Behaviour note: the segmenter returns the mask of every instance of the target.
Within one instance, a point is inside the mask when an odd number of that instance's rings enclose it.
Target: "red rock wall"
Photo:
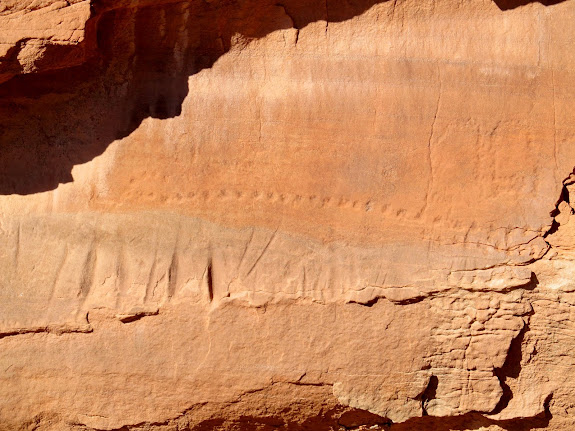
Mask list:
[[[74,430],[331,429],[375,426],[391,430],[571,429],[575,372],[572,319],[575,301],[574,225],[569,195],[575,181],[575,127],[572,104],[575,94],[575,8],[573,2],[467,1],[287,0],[280,4],[268,0],[32,2],[0,1],[0,297],[0,429]]]

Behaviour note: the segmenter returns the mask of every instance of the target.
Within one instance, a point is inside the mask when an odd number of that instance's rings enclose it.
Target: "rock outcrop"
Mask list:
[[[575,187],[575,5],[572,1],[422,0],[273,0],[0,0],[0,371],[0,430],[166,430],[301,429],[484,430],[573,429],[575,384],[575,213],[569,198]]]

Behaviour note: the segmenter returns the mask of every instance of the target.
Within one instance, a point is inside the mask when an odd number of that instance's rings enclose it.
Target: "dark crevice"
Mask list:
[[[379,300],[383,298],[378,296],[367,301],[360,301],[350,300],[349,303],[354,304],[356,304],[370,308],[372,307],[379,302]]]
[[[560,196],[555,205],[555,207],[550,213],[550,217],[555,217],[560,214],[559,205],[564,202],[565,202],[570,205],[570,196],[569,191],[566,184],[564,180],[562,188],[561,191]]]
[[[351,304],[356,304],[371,308],[383,299],[388,301],[395,305],[410,305],[418,303],[430,297],[429,296],[423,295],[418,296],[401,300],[391,300],[382,295],[380,295],[366,301],[356,300],[349,300],[348,302]]]
[[[71,334],[75,333],[82,334],[90,333],[94,330],[92,328],[89,324],[87,325],[74,327],[60,326],[57,325],[53,326],[35,327],[36,328],[20,329],[0,332],[0,339],[7,337],[11,337],[20,335],[35,334],[42,334],[42,333],[59,335],[66,334]]]
[[[553,416],[550,410],[550,403],[552,399],[554,394],[552,393],[551,392],[546,398],[543,404],[544,408],[544,412],[543,414],[545,418],[549,421],[553,418]]]
[[[526,323],[517,336],[512,341],[509,348],[505,362],[502,367],[494,369],[494,373],[498,378],[502,387],[503,393],[498,403],[492,413],[495,414],[499,413],[506,408],[513,397],[511,389],[507,383],[507,379],[510,378],[517,379],[521,371],[521,363],[523,356],[522,349],[522,345],[525,335],[529,330],[529,325]]]
[[[402,300],[398,300],[390,301],[394,304],[399,305],[409,305],[418,303],[422,301],[428,297],[423,295],[419,296]]]
[[[551,235],[555,234],[558,230],[560,226],[560,225],[554,218],[549,229],[544,233],[543,238],[546,238]]]
[[[170,265],[168,269],[167,276],[168,285],[167,292],[168,297],[171,298],[174,296],[176,289],[177,285],[178,265],[178,259],[176,251],[174,251]]]
[[[154,316],[159,314],[159,310],[153,310],[151,311],[145,311],[128,314],[118,316],[118,319],[123,323],[131,323],[139,320],[145,317],[150,316]]]
[[[571,206],[570,201],[570,194],[569,190],[567,186],[572,185],[575,181],[575,167],[572,172],[562,182],[562,186],[559,198],[555,204],[555,208],[550,211],[550,215],[553,219],[550,228],[544,233],[543,238],[547,238],[548,236],[552,235],[558,231],[560,224],[555,218],[561,213],[560,207],[562,203],[566,203],[569,207],[569,210],[571,215],[575,214],[575,209]]]
[[[210,258],[206,271],[206,277],[207,281],[208,293],[209,301],[212,302],[214,298],[213,274],[213,267],[211,259]]]
[[[438,377],[433,375],[432,375],[429,380],[428,384],[424,391],[417,397],[421,401],[422,416],[428,416],[427,408],[429,401],[430,401],[436,398],[436,394],[438,386]]]
[[[558,204],[562,202],[566,202],[566,203],[570,204],[570,196],[569,191],[566,184],[565,185],[565,181],[561,191],[560,197],[558,201]]]

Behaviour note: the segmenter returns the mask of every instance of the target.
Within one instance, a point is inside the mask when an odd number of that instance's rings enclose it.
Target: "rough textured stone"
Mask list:
[[[575,5],[572,1],[454,0],[312,0],[112,1],[0,0],[0,322],[0,430],[162,430],[307,429],[480,430],[572,429],[574,404],[575,221],[569,195],[575,190],[575,50]]]

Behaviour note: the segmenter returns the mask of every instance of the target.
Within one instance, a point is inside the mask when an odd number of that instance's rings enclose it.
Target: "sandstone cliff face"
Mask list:
[[[575,187],[575,5],[572,1],[340,0],[211,0],[30,1],[0,0],[0,296],[0,429],[70,430],[347,429],[362,427],[398,430],[572,430],[575,386],[575,219],[569,196]]]

